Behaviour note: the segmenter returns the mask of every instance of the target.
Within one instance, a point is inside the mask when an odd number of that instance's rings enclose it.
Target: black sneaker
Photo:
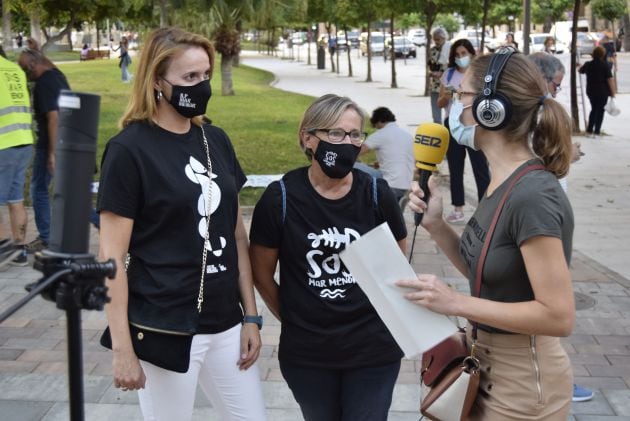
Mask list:
[[[8,263],[12,266],[18,266],[22,267],[28,265],[28,260],[27,253],[26,249],[24,245],[20,246],[16,246],[18,249],[20,253],[12,260]]]
[[[12,240],[6,239],[1,241],[0,242],[0,269],[4,268],[8,264],[20,254],[21,250],[14,244]]]
[[[27,253],[32,254],[42,250],[48,247],[48,243],[39,237],[37,237],[37,238],[29,243],[25,246]]]

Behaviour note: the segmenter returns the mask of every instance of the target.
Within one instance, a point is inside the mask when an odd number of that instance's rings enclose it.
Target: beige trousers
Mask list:
[[[469,420],[481,421],[534,420],[566,421],[571,405],[573,377],[570,361],[558,338],[545,336],[514,335],[489,333],[479,330],[474,352],[480,362],[481,377],[479,392]],[[469,346],[472,342],[472,325],[467,326]]]

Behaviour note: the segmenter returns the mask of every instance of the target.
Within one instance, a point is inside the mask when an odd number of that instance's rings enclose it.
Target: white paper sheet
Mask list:
[[[349,245],[340,253],[340,257],[370,301],[408,359],[429,349],[454,333],[457,329],[454,323],[447,317],[416,305],[404,298],[405,289],[395,285],[394,282],[401,279],[409,279],[417,276],[400,249],[387,223],[383,223]]]

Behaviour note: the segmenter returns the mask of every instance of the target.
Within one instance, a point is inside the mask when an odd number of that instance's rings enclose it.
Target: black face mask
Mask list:
[[[328,177],[338,179],[344,178],[352,169],[360,151],[360,147],[355,146],[351,144],[335,144],[320,139],[320,141],[315,152],[314,157],[323,171]]]
[[[173,85],[165,79],[164,80],[172,86],[172,92],[169,102],[179,114],[187,118],[192,118],[200,115],[204,115],[206,111],[208,101],[210,100],[212,94],[209,80],[204,80],[193,86],[189,86]]]

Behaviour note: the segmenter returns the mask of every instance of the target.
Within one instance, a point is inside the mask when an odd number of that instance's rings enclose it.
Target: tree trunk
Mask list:
[[[482,26],[481,43],[480,41],[478,54],[483,54],[484,50],[485,42],[485,34],[487,23],[487,19],[489,8],[489,0],[484,0],[483,5]]]
[[[543,25],[543,33],[549,33],[553,24],[552,17],[550,16],[546,16]]]
[[[168,25],[167,18],[167,1],[169,0],[160,0],[159,4],[160,14],[160,28],[165,27]]]
[[[368,19],[367,28],[367,73],[366,82],[372,82],[371,56],[371,25],[369,20]]]
[[[328,47],[331,65],[331,72],[334,73],[336,72],[334,54],[333,50],[329,47],[329,49]],[[331,30],[332,24],[328,22],[324,25],[327,31],[328,37],[328,45],[330,46],[331,34]]]
[[[38,10],[33,10],[30,15],[30,37],[34,39],[39,45],[41,45],[42,35],[41,25],[40,14]]]
[[[236,94],[233,89],[232,72],[232,66],[233,56],[221,55],[221,71],[222,93],[223,96],[231,96]]]
[[[5,51],[11,50],[12,46],[11,17],[9,5],[8,1],[4,0],[2,3],[2,21],[3,43],[3,47]]]
[[[396,71],[395,63],[395,59],[394,30],[394,18],[395,16],[392,12],[390,19],[390,33],[391,47],[392,45],[391,52],[391,83],[390,88],[397,88]],[[383,53],[386,54],[385,47]]]
[[[571,49],[570,47],[571,55],[571,74],[570,85],[571,93],[570,91],[571,103],[571,115],[573,123],[573,132],[575,133],[580,132],[579,115],[579,110],[577,100],[577,75],[576,71],[577,51],[577,26],[581,0],[575,0],[573,14],[572,34]]]
[[[623,17],[623,28],[624,32],[623,47],[624,51],[628,51],[630,48],[627,46],[630,46],[630,16],[627,12]]]
[[[345,37],[347,49],[348,67],[348,75],[349,77],[353,77],[353,72],[351,58],[351,46],[348,39],[347,26],[344,30]]]

